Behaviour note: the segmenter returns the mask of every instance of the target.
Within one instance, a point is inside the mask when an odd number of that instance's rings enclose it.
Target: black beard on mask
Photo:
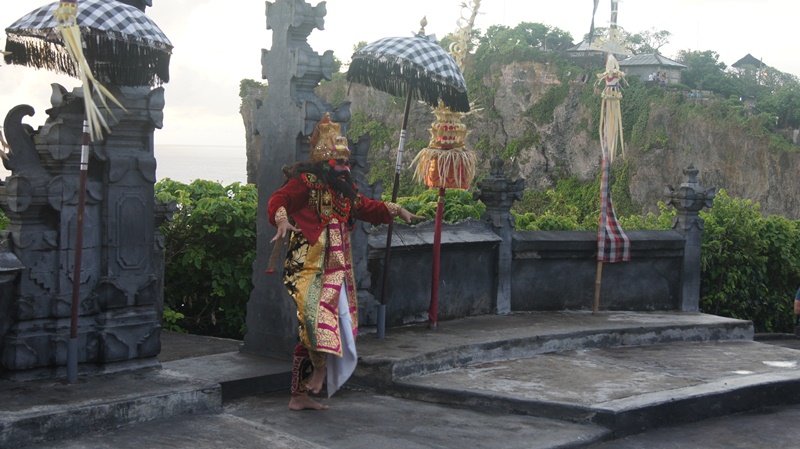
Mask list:
[[[284,166],[282,169],[287,181],[292,178],[306,172],[312,173],[329,185],[335,191],[344,195],[353,202],[357,197],[357,192],[353,184],[350,172],[345,170],[337,171],[333,168],[329,166],[327,162],[313,163],[309,161],[301,161],[290,165]]]
[[[333,169],[325,171],[323,179],[334,191],[342,194],[352,201],[356,201],[357,193],[353,185],[351,176],[349,171],[344,170],[340,171],[336,171]]]

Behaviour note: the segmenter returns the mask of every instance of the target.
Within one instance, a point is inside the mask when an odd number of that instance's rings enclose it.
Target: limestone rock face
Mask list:
[[[565,97],[554,108],[552,121],[537,124],[529,112],[555,87],[562,87],[554,66],[532,61],[492,66],[483,82],[488,91],[494,93],[490,105],[478,104],[464,122],[468,127],[467,148],[477,151],[479,160],[478,173],[489,173],[489,160],[495,155],[503,156],[509,146],[517,148],[515,154],[505,156],[506,172],[510,178],[525,178],[526,189],[542,189],[552,186],[561,178],[573,175],[582,180],[594,179],[600,167],[600,149],[591,112],[581,101],[580,96],[585,84],[595,82],[593,75],[570,81]],[[677,118],[668,107],[651,108],[645,133],[666,135],[664,139],[647,139],[667,142],[659,146],[651,144],[647,149],[631,146],[626,135],[626,157],[630,163],[630,191],[632,202],[644,212],[657,212],[657,202],[664,201],[663,186],[683,177],[682,170],[692,164],[699,169],[699,180],[702,185],[724,189],[733,197],[750,199],[761,204],[762,212],[800,220],[800,151],[781,153],[770,149],[768,139],[749,135],[732,127],[723,129],[703,117]],[[356,84],[347,87],[344,81],[335,80],[317,87],[316,92],[323,99],[350,89],[346,99],[352,102],[352,113],[362,112],[372,119],[396,128],[394,142],[398,142],[403,109],[403,100]],[[407,142],[429,139],[428,129],[435,118],[427,105],[415,102],[409,116]],[[370,160],[395,160],[396,148],[371,148]],[[403,160],[409,164],[416,153],[407,149]]]

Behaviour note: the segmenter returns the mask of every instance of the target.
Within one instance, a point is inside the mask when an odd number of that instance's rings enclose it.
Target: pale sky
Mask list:
[[[147,8],[147,15],[157,23],[174,45],[170,82],[164,85],[166,100],[164,128],[155,132],[156,144],[218,145],[245,147],[244,127],[239,112],[239,81],[245,78],[261,81],[260,49],[271,47],[271,32],[266,29],[264,0],[153,0],[154,6]],[[671,43],[661,50],[666,57],[674,57],[678,50],[714,50],[720,54],[720,60],[729,65],[749,53],[781,71],[800,76],[800,63],[793,37],[800,11],[800,3],[795,0],[621,0],[618,24],[633,33],[652,29],[671,31]],[[349,61],[354,44],[360,41],[370,42],[387,36],[407,36],[419,29],[419,22],[424,14],[428,19],[427,33],[441,37],[456,30],[463,0],[328,0],[325,30],[314,30],[309,39],[312,49],[321,54],[330,49],[345,63]],[[577,43],[590,28],[593,0],[482,0],[476,27],[482,30],[493,24],[513,26],[521,22],[542,23],[569,31]],[[25,103],[34,106],[37,115],[25,121],[35,128],[43,124],[49,107],[50,83],[58,82],[70,90],[78,85],[78,80],[42,70],[0,65],[0,122],[12,107]],[[0,21],[3,29],[25,14],[50,2],[39,0],[3,0]],[[596,26],[608,26],[611,1],[602,0],[595,20]],[[5,45],[5,33],[1,33],[0,48]]]

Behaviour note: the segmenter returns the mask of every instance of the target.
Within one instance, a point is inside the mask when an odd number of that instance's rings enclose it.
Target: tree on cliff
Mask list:
[[[681,82],[692,89],[696,89],[713,91],[727,97],[734,94],[738,95],[736,87],[730,78],[726,76],[725,71],[727,67],[725,63],[719,61],[719,54],[712,50],[700,51],[682,50],[678,52],[677,61],[687,66],[681,76]]]
[[[633,34],[629,33],[621,27],[619,27],[622,36],[628,43],[630,49],[634,55],[656,53],[660,53],[660,49],[664,46],[668,44],[672,33],[666,30],[657,30],[653,28]],[[594,35],[590,37],[588,33],[583,37],[583,41],[593,40],[595,37],[606,35],[609,30],[605,27],[598,27],[594,29]]]

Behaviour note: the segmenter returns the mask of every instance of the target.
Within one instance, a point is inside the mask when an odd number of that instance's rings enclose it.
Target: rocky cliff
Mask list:
[[[518,62],[492,66],[482,81],[492,98],[465,120],[470,130],[468,146],[479,151],[483,172],[488,173],[488,161],[494,154],[506,157],[506,171],[513,177],[523,177],[527,189],[541,189],[554,185],[559,178],[573,175],[582,180],[594,180],[600,165],[600,150],[595,131],[597,123],[582,96],[595,80],[594,74],[569,74],[566,86],[558,79],[557,68],[539,62]],[[626,136],[626,157],[630,164],[630,193],[633,203],[644,212],[657,210],[656,203],[663,200],[664,185],[680,183],[684,178],[683,169],[692,164],[701,171],[698,178],[703,187],[725,188],[730,196],[760,202],[763,213],[780,215],[800,220],[800,151],[775,150],[768,137],[755,137],[739,126],[724,126],[699,114],[695,116],[678,115],[668,106],[653,106],[650,110],[642,133],[659,137],[639,139],[649,144],[637,146]],[[357,85],[343,86],[344,80],[334,80],[317,88],[317,95],[332,103],[332,97],[346,91],[353,113],[361,111],[373,120],[395,127],[394,143],[398,141],[403,109],[403,100]],[[409,115],[408,141],[429,141],[428,129],[434,118],[428,106],[416,102]],[[394,160],[396,149],[387,147],[372,149],[372,160]],[[548,109],[544,119],[530,112],[555,98],[559,101]],[[413,151],[407,151],[404,159],[408,164],[415,155]],[[553,97],[554,88],[560,88],[561,95]],[[248,116],[243,108],[246,127]],[[600,102],[599,90],[595,97]]]

